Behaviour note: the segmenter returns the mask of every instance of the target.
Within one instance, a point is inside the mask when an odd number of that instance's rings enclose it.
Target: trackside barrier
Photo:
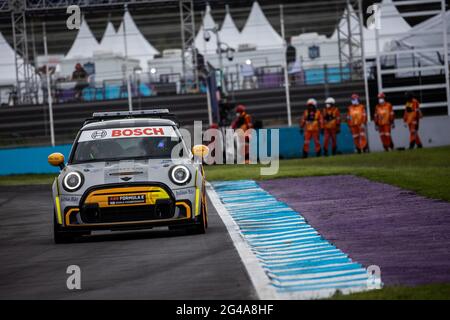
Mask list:
[[[279,128],[279,153],[281,159],[285,159],[298,158],[302,156],[302,153],[304,141],[304,135],[300,133],[299,127],[292,127],[290,128]],[[347,124],[341,124],[341,132],[338,136],[337,140],[338,148],[338,153],[346,154],[354,152],[354,147],[352,135]],[[270,155],[271,138],[270,129],[269,131],[267,145],[267,149]],[[310,151],[310,157],[315,155],[313,142],[311,140]],[[323,134],[320,138],[322,149],[323,147]],[[329,153],[331,150],[331,144],[329,147]]]
[[[41,147],[32,147],[8,149],[0,149],[0,175],[23,174],[31,174],[54,173],[59,172],[59,168],[53,167],[48,164],[47,159],[48,155],[54,152],[59,152],[64,154],[66,160],[70,154],[71,144],[67,144],[65,145],[60,145],[53,147],[49,146]]]

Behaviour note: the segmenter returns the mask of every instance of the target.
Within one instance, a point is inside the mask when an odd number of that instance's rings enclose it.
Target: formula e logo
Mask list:
[[[102,139],[106,137],[107,135],[107,131],[105,130],[98,130],[94,131],[91,135],[92,139]]]

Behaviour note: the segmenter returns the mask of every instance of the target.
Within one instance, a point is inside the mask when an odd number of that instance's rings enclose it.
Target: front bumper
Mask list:
[[[124,185],[123,184],[98,186],[88,189],[82,196],[78,206],[69,206],[64,208],[61,227],[65,229],[84,230],[121,230],[149,228],[159,226],[191,225],[197,223],[193,213],[194,206],[191,199],[176,199],[172,191],[166,186],[162,184],[142,184],[138,184]]]

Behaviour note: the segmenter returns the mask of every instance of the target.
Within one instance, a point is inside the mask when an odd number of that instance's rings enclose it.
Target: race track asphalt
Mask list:
[[[130,233],[96,235],[71,244],[54,245],[52,237],[52,203],[49,186],[16,186],[12,187],[0,187],[0,299],[255,299],[256,296],[245,269],[222,222],[211,204],[209,204],[209,227],[206,235],[186,235],[182,232],[160,230],[141,231]],[[67,277],[66,270],[69,265],[78,265],[81,269],[81,290],[68,290],[66,286]]]

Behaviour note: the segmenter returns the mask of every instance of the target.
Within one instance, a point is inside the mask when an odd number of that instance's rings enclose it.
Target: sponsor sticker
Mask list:
[[[146,197],[145,193],[140,195],[132,195],[114,196],[108,197],[108,204],[111,205],[129,204],[133,204],[146,203]]]
[[[82,132],[78,141],[79,142],[93,141],[109,139],[125,138],[148,137],[177,137],[175,130],[170,126],[154,126],[152,127],[139,127],[117,128],[104,129],[94,130],[86,130]]]

